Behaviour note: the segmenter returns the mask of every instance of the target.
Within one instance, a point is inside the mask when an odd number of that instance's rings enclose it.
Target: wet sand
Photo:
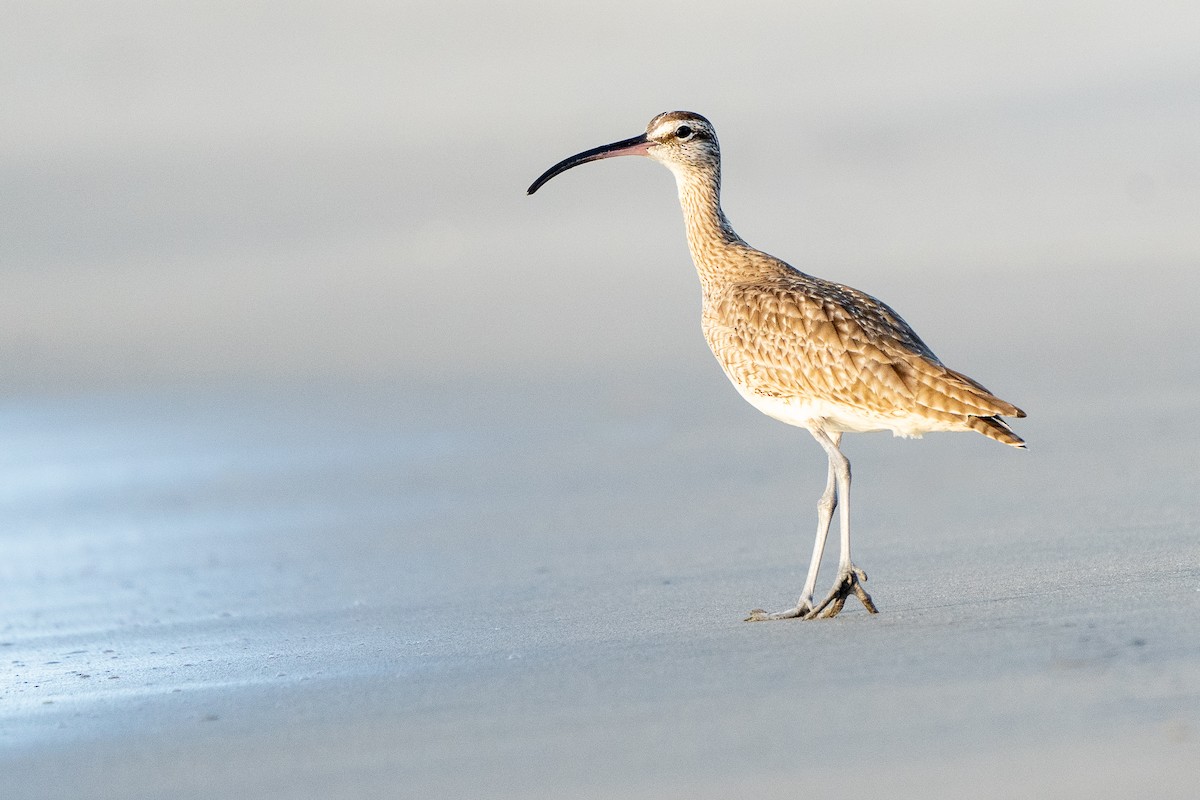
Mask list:
[[[10,797],[330,797],[791,796],[846,787],[888,796],[1192,796],[1200,757],[1200,571],[1194,435],[1176,424],[1191,406],[1195,375],[1160,381],[1162,364],[1133,365],[1128,381],[1101,375],[1099,362],[1051,380],[1051,361],[1022,370],[1014,357],[991,368],[1032,416],[1019,424],[1032,449],[1017,453],[977,437],[942,435],[914,443],[873,434],[848,439],[855,480],[856,553],[882,613],[874,618],[852,605],[833,622],[745,624],[747,609],[790,602],[802,580],[824,460],[807,435],[761,419],[725,386],[698,341],[695,355],[665,372],[631,370],[538,385],[273,387],[248,392],[103,395],[6,407],[4,617],[0,643],[9,677],[0,698],[5,790]],[[1034,347],[1035,323],[1007,346],[1012,354]],[[1118,302],[1101,281],[1083,308]],[[1058,346],[1083,354],[1068,334]]]

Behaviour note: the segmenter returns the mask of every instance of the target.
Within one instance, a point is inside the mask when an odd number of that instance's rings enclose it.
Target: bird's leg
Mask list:
[[[831,525],[832,517],[838,501],[837,494],[836,471],[834,461],[830,457],[826,487],[818,503],[818,525],[808,574],[800,597],[795,607],[784,611],[769,613],[762,609],[753,609],[746,621],[761,621],[797,618],[805,618],[813,609],[813,599],[816,581],[826,542]],[[834,442],[840,441],[841,434],[834,435]]]
[[[850,555],[849,504],[851,473],[849,462],[839,448],[840,436],[834,437],[819,429],[811,432],[829,455],[831,466],[836,473],[838,491],[841,505],[840,523],[841,549],[837,578],[833,587],[824,600],[803,618],[807,619],[835,617],[841,611],[848,596],[853,592],[870,613],[878,613],[874,603],[861,584],[867,580],[866,574],[852,563]]]

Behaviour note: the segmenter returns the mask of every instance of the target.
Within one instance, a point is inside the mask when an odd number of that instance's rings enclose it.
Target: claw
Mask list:
[[[826,618],[833,618],[841,612],[848,597],[852,593],[857,597],[870,614],[879,613],[871,598],[860,584],[868,579],[866,573],[855,565],[851,564],[839,573],[838,579],[827,597],[804,617],[805,619]]]
[[[752,610],[744,621],[753,622],[768,621],[786,619],[808,619],[811,611],[812,607],[810,602],[805,601],[799,604],[794,608],[778,612],[768,612],[760,608]]]
[[[814,607],[810,599],[802,599],[795,608],[777,612],[768,612],[760,608],[751,611],[744,621],[755,622],[788,619],[810,620],[820,618],[827,619],[835,617],[843,610],[847,598],[853,593],[860,601],[869,613],[876,614],[878,610],[870,597],[861,584],[867,580],[866,572],[855,565],[851,564],[839,572],[838,578],[830,592],[820,604]]]

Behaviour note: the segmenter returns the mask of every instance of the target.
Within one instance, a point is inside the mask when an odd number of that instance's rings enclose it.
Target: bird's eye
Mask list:
[[[675,135],[678,140],[685,140],[689,138],[693,135],[693,130],[689,126],[683,125],[676,129]]]

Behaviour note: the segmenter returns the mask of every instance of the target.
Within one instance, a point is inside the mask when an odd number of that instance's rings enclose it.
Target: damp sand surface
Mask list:
[[[206,392],[123,392],[5,402],[3,617],[0,627],[0,755],[7,797],[786,797],[847,791],[900,798],[1053,794],[1066,797],[1194,797],[1200,760],[1200,573],[1194,431],[1178,424],[1192,405],[1200,375],[1142,359],[1123,380],[1101,381],[1103,353],[1065,336],[1057,342],[1091,364],[1021,366],[1012,354],[994,362],[1009,396],[1031,412],[1018,426],[1032,446],[1022,453],[971,435],[934,435],[916,443],[873,434],[846,437],[855,472],[855,554],[882,613],[872,617],[852,602],[835,621],[744,624],[751,607],[787,605],[802,581],[825,464],[809,436],[755,415],[725,384],[699,345],[694,360],[524,382],[500,376],[463,385],[346,384],[264,385]],[[1015,332],[1008,354],[1036,349],[1037,324]],[[1118,302],[1099,280],[1085,307]],[[1192,278],[1163,276],[1177,295]]]

